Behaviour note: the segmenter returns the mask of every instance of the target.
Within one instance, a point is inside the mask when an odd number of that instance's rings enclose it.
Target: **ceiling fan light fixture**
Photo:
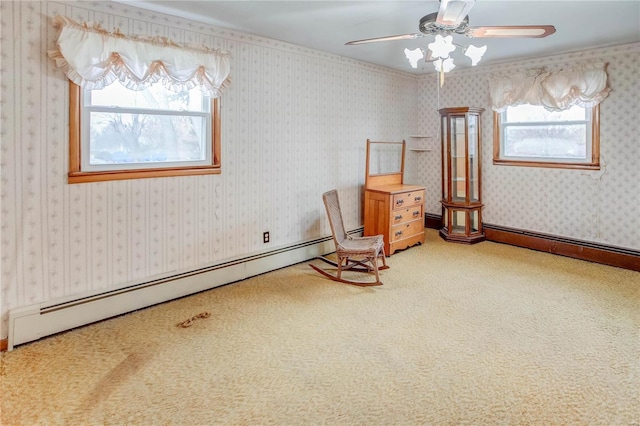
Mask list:
[[[405,55],[409,61],[412,68],[417,68],[417,65],[418,61],[424,57],[424,55],[421,49],[419,48],[412,50],[405,48],[404,51]]]
[[[424,61],[427,62],[432,62],[438,59],[438,58],[433,56],[433,52],[431,50],[427,49],[428,50],[424,51]]]
[[[427,62],[433,62],[436,69],[440,74],[440,85],[444,83],[444,73],[451,71],[455,68],[451,54],[459,47],[463,54],[469,58],[472,66],[476,66],[483,57],[487,50],[487,46],[464,45],[453,43],[453,35],[464,36],[471,39],[478,38],[540,38],[548,36],[557,31],[553,25],[497,26],[470,27],[468,14],[477,0],[440,0],[440,5],[438,12],[427,14],[420,19],[418,27],[419,33],[404,34],[351,41],[345,44],[350,45],[397,40],[410,40],[428,36],[434,36],[435,40],[428,44],[428,49],[405,49],[405,55],[409,61],[412,68],[416,69],[420,60]]]
[[[470,45],[463,49],[463,54],[472,60],[472,66],[476,66],[479,62],[487,49],[486,45],[478,47],[474,45]]]
[[[455,68],[455,65],[452,57],[451,59],[450,57],[445,59],[441,58],[440,58],[433,62],[434,67],[436,71],[443,73],[445,73],[451,71]]]
[[[453,43],[453,38],[450,34],[445,37],[439,34],[436,34],[434,42],[427,44],[434,57],[444,59],[449,57],[450,55],[456,48]]]

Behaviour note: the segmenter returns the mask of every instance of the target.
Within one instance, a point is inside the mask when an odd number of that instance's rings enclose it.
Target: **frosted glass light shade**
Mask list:
[[[479,62],[487,49],[486,44],[485,46],[477,47],[473,45],[468,45],[464,50],[464,54],[472,60],[472,66],[476,66]]]
[[[417,48],[413,50],[408,50],[410,49],[406,48],[404,50],[405,55],[409,61],[412,68],[417,68],[417,64],[419,60],[423,58],[423,53],[421,49]]]
[[[439,59],[433,62],[435,70],[439,72],[448,72],[454,69],[455,65],[452,58],[448,57],[450,58],[443,59]]]
[[[438,33],[435,37],[434,42],[428,44],[429,48],[433,54],[434,57],[444,59],[449,57],[450,53],[454,51],[456,47],[453,44],[453,37],[450,35],[444,37]]]

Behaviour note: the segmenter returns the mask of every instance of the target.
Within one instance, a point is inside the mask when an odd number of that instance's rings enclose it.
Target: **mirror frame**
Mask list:
[[[378,186],[398,184],[403,184],[404,169],[405,163],[406,142],[403,140],[399,142],[394,142],[372,141],[367,138],[366,159],[366,165],[365,188],[369,188],[374,186]],[[386,144],[401,145],[401,160],[400,171],[396,172],[379,174],[370,174],[370,162],[371,146],[375,144]]]

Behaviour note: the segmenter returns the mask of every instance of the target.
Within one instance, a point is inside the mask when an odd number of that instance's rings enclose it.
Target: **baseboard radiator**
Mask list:
[[[483,227],[487,241],[502,243],[574,258],[608,265],[632,270],[640,272],[640,251],[553,235],[485,223]],[[425,227],[439,230],[442,226],[442,216],[428,213],[425,216]]]
[[[484,224],[484,232],[488,241],[503,243],[564,256],[637,271],[640,271],[640,251],[631,249],[547,234],[489,224]]]
[[[69,300],[49,301],[45,303],[18,308],[10,311],[9,318],[8,351],[16,346],[58,333],[116,316],[231,283],[308,260],[335,251],[335,246],[331,236],[300,243],[232,260],[190,271],[164,277],[97,294],[86,295]],[[363,227],[348,232],[354,235],[361,235]]]

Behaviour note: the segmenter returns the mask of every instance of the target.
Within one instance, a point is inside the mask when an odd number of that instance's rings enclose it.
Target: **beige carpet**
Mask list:
[[[327,280],[303,264],[28,344],[2,355],[1,425],[67,424],[164,425],[275,425],[553,424],[621,425],[640,424],[640,273],[487,242],[472,246],[444,243],[433,230],[427,230],[426,244],[390,256],[391,269],[381,272],[385,286],[372,288],[353,287]],[[212,313],[208,318],[198,318],[186,329],[175,325],[204,311]]]

